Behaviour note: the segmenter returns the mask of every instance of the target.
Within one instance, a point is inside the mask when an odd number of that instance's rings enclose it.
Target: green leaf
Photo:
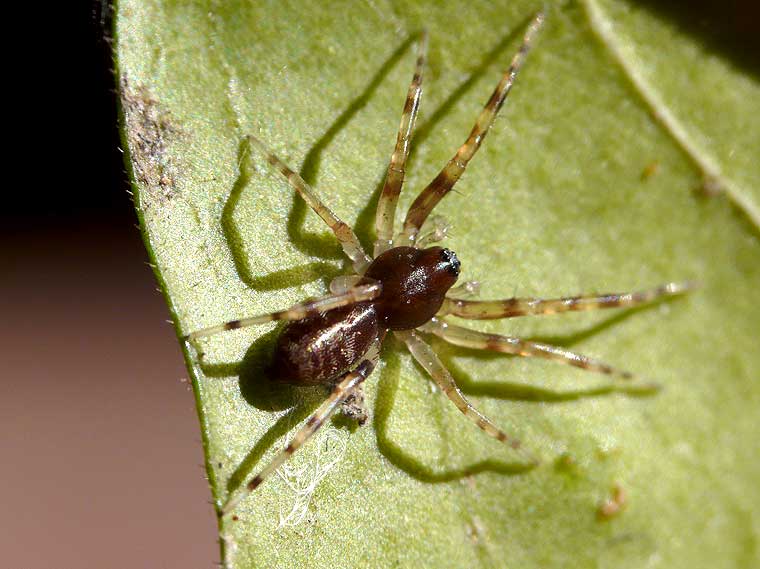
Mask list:
[[[509,448],[485,436],[436,391],[399,342],[387,340],[379,368],[367,384],[371,421],[361,429],[333,421],[283,469],[219,523],[223,558],[227,567],[749,567],[758,562],[760,471],[757,452],[760,364],[756,341],[760,316],[760,167],[757,160],[760,102],[758,78],[669,19],[623,0],[588,0],[548,5],[547,23],[492,132],[456,189],[436,210],[455,224],[448,244],[462,260],[463,278],[482,280],[484,298],[639,289],[670,281],[697,279],[703,286],[691,295],[643,309],[471,324],[475,328],[547,340],[606,360],[667,385],[658,396],[638,398],[605,389],[606,378],[549,362],[489,355],[432,342],[474,404],[543,458],[540,467],[525,471]],[[253,132],[303,175],[369,247],[373,238],[373,214],[414,64],[414,36],[425,26],[431,35],[422,107],[400,208],[404,209],[459,146],[517,46],[536,5],[530,1],[278,3],[121,0],[116,16],[117,53],[126,140],[143,232],[180,335],[227,320],[282,308],[325,291],[332,276],[349,271],[331,234],[282,179],[242,142]],[[201,341],[206,359],[184,346],[198,405],[211,489],[218,504],[268,460],[326,395],[322,389],[271,389],[266,364],[278,327],[264,326],[222,334]],[[618,484],[628,497],[623,511],[604,521],[596,512]]]

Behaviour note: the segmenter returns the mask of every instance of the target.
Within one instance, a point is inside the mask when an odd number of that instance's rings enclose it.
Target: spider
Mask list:
[[[288,321],[277,340],[272,368],[279,383],[332,386],[332,392],[281,452],[220,508],[221,516],[229,513],[319,430],[337,409],[355,395],[378,362],[380,345],[390,331],[404,343],[416,360],[456,407],[487,434],[509,445],[534,465],[538,462],[522,448],[519,440],[506,434],[469,403],[442,362],[419,333],[433,334],[455,345],[528,357],[543,358],[608,375],[646,390],[657,388],[654,384],[636,382],[632,373],[560,348],[501,335],[483,333],[447,322],[444,317],[450,315],[466,319],[492,319],[617,307],[630,307],[689,290],[690,283],[671,283],[640,292],[580,296],[552,299],[520,298],[481,301],[468,299],[478,286],[472,281],[454,288],[460,272],[460,262],[453,251],[433,244],[446,236],[447,224],[433,218],[433,231],[421,234],[421,229],[436,205],[454,186],[481,145],[506,98],[545,18],[539,11],[528,26],[521,45],[481,113],[464,144],[411,205],[400,232],[394,236],[394,221],[396,206],[404,180],[410,141],[420,102],[428,34],[422,34],[413,78],[406,98],[396,142],[376,211],[376,239],[372,258],[366,254],[352,229],[332,212],[305,181],[253,136],[248,138],[331,229],[354,267],[355,275],[334,278],[328,296],[297,304],[286,310],[235,320],[191,333],[184,338],[189,341],[221,332],[278,320]]]

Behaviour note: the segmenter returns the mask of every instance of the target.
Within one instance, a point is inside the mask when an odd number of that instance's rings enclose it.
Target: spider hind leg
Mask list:
[[[275,456],[259,473],[252,477],[242,490],[232,494],[220,509],[220,515],[224,516],[234,510],[241,501],[259,486],[313,436],[350,396],[355,389],[367,379],[373,370],[377,360],[374,355],[369,359],[364,359],[354,371],[347,372],[335,386],[331,394],[291,439],[288,445]]]
[[[492,421],[476,409],[465,397],[444,365],[429,345],[418,336],[415,331],[395,331],[396,336],[404,342],[415,359],[427,372],[450,400],[462,413],[488,435],[508,445],[517,452],[530,465],[537,465],[540,461],[524,448],[518,439],[509,435],[494,425]]]

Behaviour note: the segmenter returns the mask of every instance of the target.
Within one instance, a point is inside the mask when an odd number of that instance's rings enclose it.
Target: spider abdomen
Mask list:
[[[401,246],[387,250],[375,259],[366,271],[365,276],[382,284],[382,293],[373,301],[381,327],[392,330],[406,330],[415,328],[430,320],[440,309],[446,293],[459,277],[460,263],[452,251],[437,246],[421,250],[413,247]]]
[[[276,344],[272,367],[272,379],[279,382],[304,385],[327,384],[352,368],[368,350],[380,332],[376,310],[371,302],[362,302],[322,313],[297,321],[290,322],[283,330]]]

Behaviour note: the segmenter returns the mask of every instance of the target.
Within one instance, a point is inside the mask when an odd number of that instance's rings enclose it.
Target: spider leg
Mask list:
[[[291,186],[296,190],[312,209],[318,214],[334,233],[345,253],[352,262],[355,270],[361,274],[372,261],[363,249],[354,231],[323,203],[312,188],[306,183],[300,175],[291,169],[265,146],[263,142],[250,134],[248,138],[249,142],[259,148],[269,163],[275,167],[287,180]]]
[[[479,148],[495,119],[514,83],[517,74],[524,62],[536,34],[543,24],[544,18],[543,12],[538,12],[528,27],[519,50],[514,56],[508,69],[497,86],[478,118],[467,139],[448,163],[426,188],[421,192],[411,206],[406,216],[403,229],[399,239],[401,245],[413,243],[418,232],[430,213],[438,203],[454,186]]]
[[[608,375],[617,380],[628,382],[627,389],[639,392],[648,392],[655,391],[661,387],[657,384],[645,382],[633,381],[638,379],[633,373],[619,369],[597,360],[554,346],[532,342],[513,337],[480,332],[450,324],[437,318],[433,318],[430,322],[418,328],[422,331],[431,333],[454,345],[470,348],[493,351],[527,357],[537,357],[555,361],[590,371]]]
[[[218,325],[195,331],[185,336],[184,340],[193,340],[225,331],[281,320],[300,320],[312,315],[329,311],[347,305],[374,299],[379,295],[383,287],[377,281],[352,288],[340,294],[329,295],[316,299],[297,304],[285,310],[270,313],[231,321]]]
[[[537,459],[523,449],[519,440],[509,436],[497,427],[485,416],[476,409],[465,397],[444,365],[430,346],[413,331],[396,331],[395,335],[405,343],[415,359],[428,373],[445,394],[463,414],[489,435],[500,441],[508,444],[514,449],[520,452],[525,459],[532,463],[537,464]]]
[[[447,308],[447,301],[452,300],[476,297],[480,294],[481,283],[478,281],[465,281],[465,282],[450,289],[447,294],[447,298],[445,299],[441,309],[442,311]],[[440,315],[448,314],[448,312],[442,312],[438,311]]]
[[[278,468],[294,454],[303,444],[309,440],[350,395],[356,387],[366,380],[373,370],[377,360],[376,356],[371,359],[364,359],[355,370],[345,374],[335,386],[331,394],[295,435],[287,446],[279,453],[255,476],[249,481],[241,492],[232,495],[221,508],[221,515],[225,515],[234,510],[239,503],[262,483]]]
[[[480,301],[457,298],[446,298],[438,315],[451,315],[468,319],[492,319],[507,318],[531,315],[547,315],[575,311],[583,311],[607,308],[632,307],[650,302],[665,297],[683,294],[695,288],[696,284],[692,282],[668,283],[648,290],[626,293],[614,293],[568,297],[553,299],[527,298],[512,298],[500,300],[490,300]]]
[[[426,248],[432,244],[443,240],[450,235],[451,225],[443,216],[437,216],[437,215],[430,218],[428,224],[431,228],[418,236],[416,241],[418,248],[422,249]]]
[[[374,247],[374,256],[376,257],[392,246],[395,212],[400,192],[404,182],[406,162],[410,151],[410,142],[421,99],[423,72],[426,59],[427,45],[427,32],[423,31],[419,45],[415,71],[408,91],[403,110],[395,147],[389,163],[386,180],[376,209],[376,230],[377,236]]]

